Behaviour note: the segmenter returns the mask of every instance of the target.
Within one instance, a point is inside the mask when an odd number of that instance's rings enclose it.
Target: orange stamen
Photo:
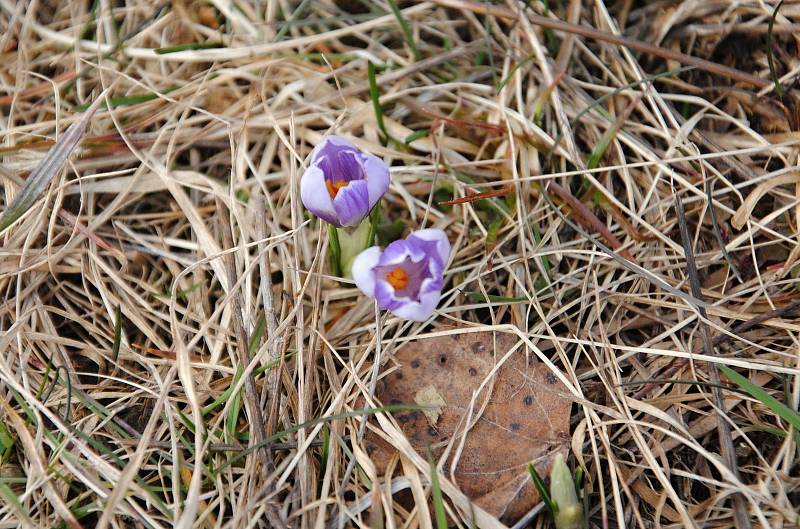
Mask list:
[[[335,198],[341,188],[345,187],[350,183],[347,181],[341,181],[333,183],[329,180],[326,180],[327,189],[331,198]]]
[[[404,288],[408,285],[408,275],[406,271],[401,267],[397,267],[389,273],[386,277],[386,281],[396,290],[400,290]]]

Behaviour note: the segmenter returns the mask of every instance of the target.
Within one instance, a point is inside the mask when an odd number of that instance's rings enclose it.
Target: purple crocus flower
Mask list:
[[[443,285],[443,272],[450,254],[450,244],[445,233],[438,229],[424,229],[413,232],[405,239],[392,242],[383,250],[376,246],[365,250],[357,256],[352,266],[352,275],[359,289],[366,295],[375,299],[381,309],[388,310],[400,318],[417,321],[425,321],[432,315],[440,299]]]
[[[373,155],[361,152],[350,141],[338,136],[332,135],[325,137],[312,153],[310,165],[301,178],[300,188],[302,202],[310,212],[329,223],[338,227],[358,225],[368,214],[389,187],[390,177],[388,168],[382,160]]]

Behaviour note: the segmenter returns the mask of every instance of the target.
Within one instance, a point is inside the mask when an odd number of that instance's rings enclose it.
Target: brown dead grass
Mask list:
[[[714,405],[711,364],[728,364],[795,410],[800,399],[797,313],[779,310],[797,299],[800,115],[795,91],[800,3],[786,1],[775,21],[772,50],[787,96],[704,69],[682,69],[672,56],[650,54],[534,25],[531,12],[629,37],[770,80],[766,51],[767,27],[776,2],[551,2],[548,15],[540,2],[489,2],[400,2],[421,56],[416,60],[387,1],[192,0],[67,2],[0,0],[0,202],[4,210],[55,140],[105,88],[109,95],[78,150],[41,199],[0,238],[0,527],[324,527],[376,525],[369,508],[379,496],[388,528],[431,527],[424,504],[409,512],[392,495],[407,488],[419,499],[430,495],[430,469],[386,413],[369,420],[400,449],[401,463],[373,489],[363,446],[363,415],[323,422],[319,418],[358,412],[357,401],[375,389],[369,366],[378,348],[385,360],[408,340],[450,332],[492,331],[514,335],[567,386],[573,400],[572,461],[585,467],[591,527],[734,527],[737,512],[756,527],[793,527],[798,517],[797,433],[758,400],[725,388],[723,411]],[[435,226],[447,230],[454,248],[442,302],[433,321],[415,326],[377,313],[351,284],[328,276],[325,229],[304,214],[297,187],[308,154],[320,138],[335,131],[390,163],[394,180],[384,203],[384,217],[402,219],[407,229]],[[453,524],[497,528],[504,524],[472,507],[443,471],[440,480]],[[690,287],[673,195],[683,201],[706,304],[704,319]],[[401,141],[418,130],[430,132],[407,145],[382,143],[368,89],[367,60],[375,63],[387,131]],[[725,463],[717,433],[720,417],[729,424],[737,474]],[[484,198],[441,207],[436,203],[500,189]],[[551,522],[536,509],[522,521],[546,528]],[[716,338],[714,351],[703,350],[702,325]],[[268,449],[245,448],[278,432]],[[593,152],[606,138],[609,147],[590,164]],[[734,337],[731,329],[762,316]],[[174,48],[204,42],[205,49]]]

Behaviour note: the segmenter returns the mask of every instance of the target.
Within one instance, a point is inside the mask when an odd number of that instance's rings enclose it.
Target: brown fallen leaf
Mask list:
[[[541,475],[549,475],[551,460],[557,452],[565,453],[569,443],[569,422],[571,402],[564,387],[546,366],[531,359],[526,361],[524,350],[517,351],[503,364],[477,397],[470,420],[474,425],[469,431],[453,474],[458,485],[477,505],[505,522],[514,522],[540,501],[527,470],[528,463],[533,463]],[[454,434],[458,437],[443,470],[450,475],[453,458],[461,441],[472,395],[516,342],[510,335],[485,332],[421,339],[407,344],[394,355],[400,367],[380,379],[375,396],[384,404],[419,404],[420,398],[433,402],[438,413],[434,427],[423,411],[403,412],[394,416],[413,447],[424,456],[429,446],[438,460]],[[367,450],[379,472],[383,473],[397,452],[374,432],[365,437]]]

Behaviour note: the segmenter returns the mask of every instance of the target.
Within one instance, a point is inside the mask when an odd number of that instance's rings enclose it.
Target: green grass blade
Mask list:
[[[31,527],[35,527],[37,526],[31,518],[27,510],[19,500],[12,490],[4,483],[0,481],[0,497],[6,498],[9,506],[13,507],[20,519]]]
[[[416,61],[421,61],[422,56],[416,44],[410,27],[401,12],[395,0],[387,0],[393,13],[397,19],[406,40],[413,54]]]
[[[112,357],[114,362],[117,362],[121,345],[122,332],[122,317],[121,306],[117,305],[115,313],[114,338],[112,348]]]
[[[734,370],[724,365],[720,365],[719,368],[728,378],[743,389],[754,398],[758,400],[787,422],[796,429],[800,429],[800,415],[797,411],[790,408],[770,395],[762,388],[754,384],[749,380]]]
[[[550,284],[551,272],[551,268],[550,261],[547,255],[542,255],[540,259],[543,269],[545,273],[545,279],[549,287]],[[542,241],[542,237],[540,228],[538,223],[532,223],[532,229],[535,241],[537,245],[541,245]]]
[[[410,134],[404,139],[403,143],[407,145],[421,138],[428,136],[430,132],[428,129],[421,129]]]
[[[250,337],[248,345],[248,351],[251,355],[255,354],[258,349],[260,341],[263,336],[266,329],[266,318],[264,313],[262,312],[258,319],[255,327]]]
[[[375,206],[373,208],[370,213],[370,229],[367,241],[367,248],[372,247],[375,243],[377,233],[378,225],[380,221],[380,204],[381,200],[379,199]]]
[[[389,413],[399,411],[418,411],[426,408],[421,406],[411,405],[388,405],[383,407],[373,408],[368,408],[327,416],[319,417],[291,427],[283,430],[269,437],[262,442],[253,445],[242,451],[218,467],[218,472],[244,458],[255,451],[276,441],[285,436],[306,428],[309,428],[321,423],[325,423],[343,419],[380,413]]]
[[[476,301],[481,302],[506,303],[524,303],[530,300],[526,297],[510,297],[488,294],[478,291],[461,291],[465,296]]]
[[[380,103],[375,71],[375,65],[371,62],[367,62],[368,71],[369,93],[373,104],[373,108],[375,113],[377,125],[384,138],[387,143],[391,140],[397,142],[388,132],[385,127],[383,116],[383,110]]]
[[[312,0],[303,0],[292,13],[280,29],[275,37],[274,41],[279,41],[283,39],[291,28],[294,22],[298,20],[302,16],[306,9],[311,3]]]
[[[113,108],[136,105],[142,103],[151,101],[158,98],[158,94],[165,95],[181,87],[173,85],[157,93],[133,94],[134,95],[112,98],[109,99],[110,106]],[[91,104],[86,103],[74,107],[75,112],[84,112]],[[108,106],[104,100],[101,106],[106,109]]]
[[[781,98],[784,94],[784,90],[777,74],[775,67],[772,49],[773,26],[779,10],[785,0],[781,0],[774,9],[769,22],[766,43],[766,49],[770,74],[775,85],[775,92]]]
[[[538,472],[532,464],[528,464],[528,470],[535,487],[537,490],[541,499],[550,512],[554,515],[556,514],[558,508],[553,501],[545,484]]]
[[[224,48],[225,46],[224,42],[206,42],[204,43],[191,43],[166,47],[157,48],[153,49],[155,53],[160,55],[174,53],[183,51],[194,50],[214,49],[219,48]]]
[[[333,276],[342,277],[341,249],[337,229],[333,224],[327,224],[329,239],[329,249]]]
[[[429,448],[428,453],[428,459],[430,466],[432,500],[435,514],[437,529],[448,529],[448,527],[441,489],[437,468]]]
[[[11,433],[11,432],[4,422],[0,422],[0,463],[1,465],[9,454],[10,454],[15,442],[14,438]]]

